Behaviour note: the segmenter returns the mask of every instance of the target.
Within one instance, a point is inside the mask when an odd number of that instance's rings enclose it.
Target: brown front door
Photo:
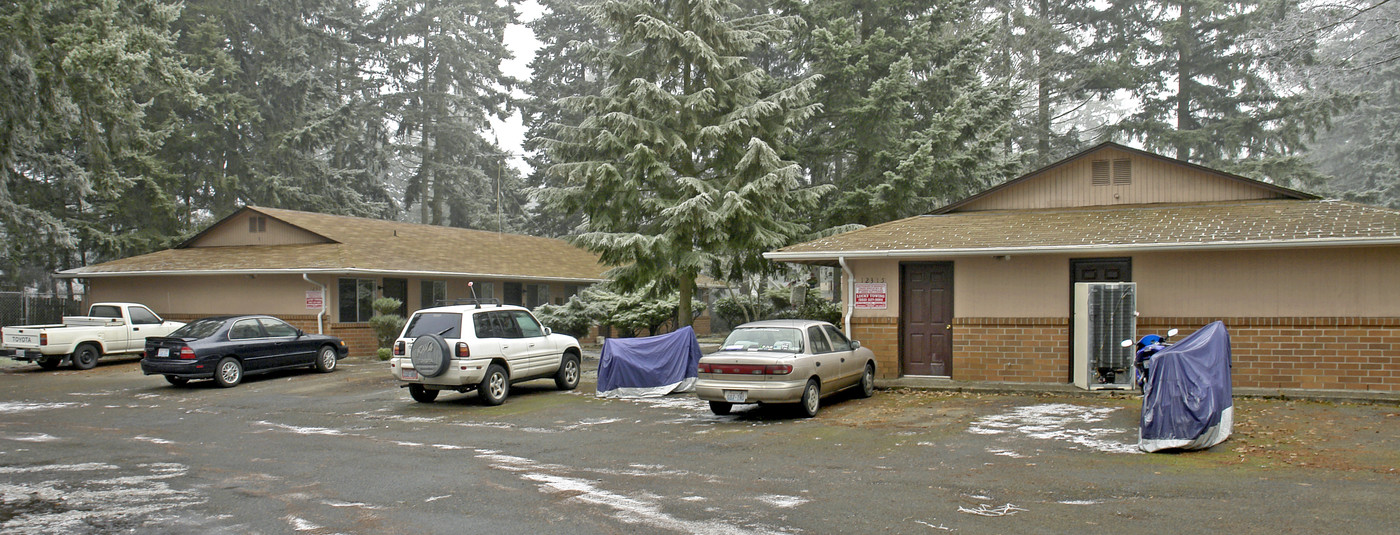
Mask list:
[[[949,262],[901,264],[901,339],[902,373],[908,375],[951,376],[951,365],[953,301],[953,264]]]

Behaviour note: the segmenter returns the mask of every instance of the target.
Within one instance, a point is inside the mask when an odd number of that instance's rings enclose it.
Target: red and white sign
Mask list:
[[[324,305],[323,299],[323,295],[321,291],[305,291],[306,309],[311,310],[321,309]]]
[[[855,297],[854,301],[856,309],[887,309],[887,288],[886,283],[855,283],[854,288]]]

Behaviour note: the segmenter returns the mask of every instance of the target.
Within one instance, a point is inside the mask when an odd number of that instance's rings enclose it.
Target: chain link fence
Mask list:
[[[85,312],[82,308],[83,295],[68,296],[14,292],[0,292],[0,326],[47,324],[61,323],[63,316],[81,315]]]

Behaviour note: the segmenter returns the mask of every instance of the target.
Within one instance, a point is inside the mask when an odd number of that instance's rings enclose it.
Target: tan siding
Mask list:
[[[1203,202],[1282,198],[1278,193],[1242,182],[1159,159],[1108,147],[1021,181],[962,207],[957,211],[1025,209],[1039,209],[1128,204]],[[1093,186],[1092,168],[1095,160],[1123,160],[1131,160],[1131,185]]]
[[[222,225],[211,229],[190,247],[208,247],[262,245],[283,245],[329,243],[329,240],[297,227],[266,217],[266,232],[250,232],[248,218],[258,215],[249,213],[247,216],[230,219]]]
[[[284,275],[234,275],[230,276],[181,276],[102,278],[89,280],[88,299],[92,301],[128,301],[146,304],[159,314],[184,314],[205,315],[228,314],[316,314],[319,309],[306,310],[305,292],[318,289],[297,276]],[[312,276],[313,280],[328,285],[328,292],[334,298],[335,282],[323,276]],[[328,314],[334,315],[334,302],[326,300]]]

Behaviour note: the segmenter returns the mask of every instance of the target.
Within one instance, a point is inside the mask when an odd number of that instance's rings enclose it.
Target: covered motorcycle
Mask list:
[[[629,339],[609,338],[604,341],[598,371],[597,396],[607,398],[640,397],[658,397],[677,392],[693,392],[698,375],[698,367],[701,351],[697,338],[692,328],[687,326],[666,335]]]
[[[1209,448],[1224,441],[1230,435],[1233,422],[1230,339],[1224,324],[1218,321],[1206,326],[1176,343],[1151,356],[1149,366],[1150,372],[1143,387],[1144,394],[1140,428],[1140,449],[1149,452],[1174,449],[1191,450]]]

